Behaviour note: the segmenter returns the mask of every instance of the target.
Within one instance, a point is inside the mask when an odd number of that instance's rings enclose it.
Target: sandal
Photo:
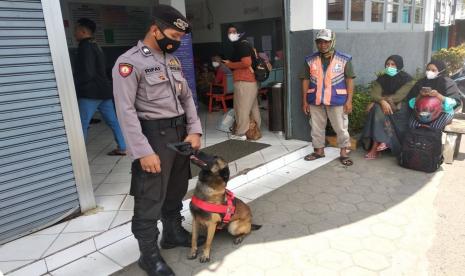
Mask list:
[[[342,165],[346,166],[350,166],[353,165],[353,162],[351,158],[347,156],[343,157],[345,156],[340,156],[339,159]]]
[[[376,151],[380,152],[388,149],[389,148],[385,143],[381,143],[376,149]]]
[[[378,154],[373,155],[375,156],[368,154],[370,153],[368,153],[364,155],[364,159],[369,160],[373,160],[377,158],[378,156]]]
[[[304,160],[308,161],[312,161],[320,158],[324,158],[326,156],[323,154],[319,154],[315,152],[314,152],[310,154],[309,154],[304,157]]]
[[[107,153],[107,155],[112,156],[126,156],[126,151],[122,151],[118,149],[115,149]]]

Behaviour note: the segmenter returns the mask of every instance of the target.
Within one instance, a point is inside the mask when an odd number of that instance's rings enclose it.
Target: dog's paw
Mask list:
[[[196,259],[198,255],[197,251],[193,252],[192,252],[186,257],[190,260]]]
[[[200,257],[200,263],[205,263],[210,261],[210,257],[208,256],[203,255],[203,256]]]
[[[238,237],[237,237],[233,239],[233,243],[236,245],[242,243],[243,239],[244,241],[244,236],[240,236]]]

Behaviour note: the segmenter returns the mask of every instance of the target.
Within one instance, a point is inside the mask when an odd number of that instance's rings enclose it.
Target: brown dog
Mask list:
[[[210,261],[210,251],[214,234],[217,229],[227,225],[228,232],[235,237],[234,242],[236,244],[242,242],[243,238],[253,230],[258,230],[261,226],[252,224],[252,215],[250,207],[238,198],[232,198],[230,192],[226,190],[226,185],[230,175],[228,164],[221,157],[212,156],[199,152],[191,157],[191,161],[202,169],[199,176],[192,200],[190,204],[190,209],[193,218],[192,225],[192,245],[189,259],[195,259],[198,253],[197,240],[200,226],[206,227],[207,231],[207,238],[200,262],[204,263]],[[221,209],[225,210],[222,213]]]

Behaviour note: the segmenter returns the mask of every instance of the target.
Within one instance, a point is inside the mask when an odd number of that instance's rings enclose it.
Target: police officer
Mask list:
[[[132,220],[132,231],[138,242],[141,254],[138,264],[150,275],[175,275],[161,256],[157,245],[158,235],[157,220],[161,218],[163,229],[160,246],[166,249],[181,246],[190,247],[192,235],[181,226],[182,218],[180,214],[182,207],[182,200],[187,191],[190,168],[189,158],[178,154],[168,148],[166,144],[185,141],[190,143],[195,150],[201,147],[200,137],[202,133],[200,120],[197,114],[191,92],[181,70],[181,65],[178,59],[171,54],[179,47],[182,36],[191,31],[190,25],[182,14],[171,6],[159,5],[154,8],[153,19],[144,39],[118,58],[113,69],[114,95],[117,113],[127,145],[128,153],[133,160],[131,186],[130,194],[134,196],[134,214]],[[206,240],[202,238],[198,243],[202,243]]]

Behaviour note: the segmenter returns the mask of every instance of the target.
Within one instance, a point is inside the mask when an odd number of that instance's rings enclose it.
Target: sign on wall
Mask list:
[[[189,87],[192,92],[193,98],[197,107],[198,107],[198,104],[196,92],[195,71],[193,60],[192,38],[192,34],[187,34],[182,37],[181,45],[177,51],[173,54],[181,61],[182,69],[184,76],[187,80]]]

